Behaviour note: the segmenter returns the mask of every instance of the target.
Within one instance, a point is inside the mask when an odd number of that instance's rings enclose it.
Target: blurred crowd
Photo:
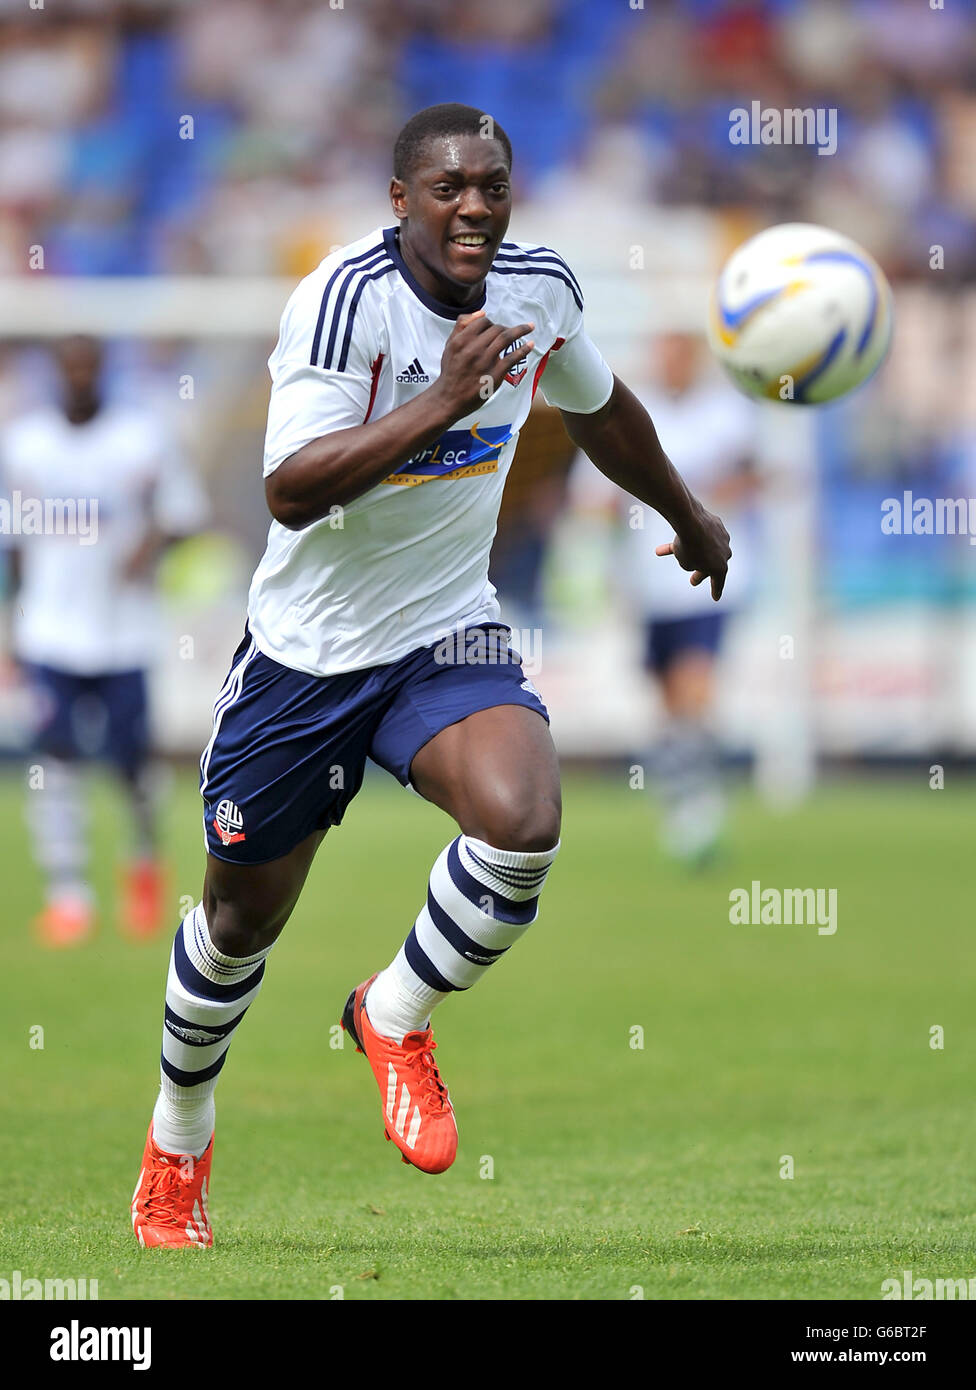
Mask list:
[[[561,206],[582,185],[623,200],[753,212],[767,222],[795,218],[838,226],[863,240],[897,276],[925,276],[931,243],[945,247],[945,280],[962,280],[976,272],[976,21],[971,0],[953,0],[942,9],[918,0],[650,0],[640,5],[582,0],[495,0],[491,5],[457,6],[449,0],[124,0],[70,0],[33,11],[20,0],[0,0],[0,275],[28,272],[27,247],[43,245],[49,271],[81,275],[183,272],[299,273],[317,260],[338,208],[382,187],[389,174],[392,137],[413,110],[441,99],[474,101],[496,114],[514,139],[516,196]],[[729,111],[757,100],[765,107],[836,107],[838,153],[729,144]]]
[[[591,331],[615,365],[614,314],[628,294],[624,253],[635,237],[645,243],[658,288],[680,274],[709,277],[732,245],[763,225],[796,218],[834,226],[868,246],[895,284],[897,328],[892,356],[878,383],[817,417],[823,585],[844,603],[913,597],[944,602],[975,590],[970,554],[928,538],[883,536],[879,524],[881,501],[905,487],[926,495],[960,495],[976,488],[976,4],[972,0],[769,0],[500,0],[467,7],[440,0],[71,0],[34,10],[22,0],[0,0],[0,276],[30,276],[30,248],[42,247],[46,272],[80,277],[181,274],[301,276],[333,245],[344,243],[390,215],[385,197],[394,135],[410,113],[439,100],[465,100],[496,114],[513,140],[517,235],[555,245],[575,263],[587,287]],[[257,553],[268,521],[258,474],[270,343],[256,339],[114,345],[109,372],[120,391],[165,388],[170,411],[189,419],[170,382],[190,371],[201,402],[187,443],[204,475],[221,525]],[[538,576],[567,461],[559,440],[548,450],[526,439],[520,467],[535,489],[519,508],[540,518],[528,536],[504,513],[495,564],[526,591]],[[730,111],[760,108],[837,108],[837,150],[827,157],[812,147],[730,143]],[[15,414],[48,388],[36,354],[17,345],[0,359],[0,421]]]

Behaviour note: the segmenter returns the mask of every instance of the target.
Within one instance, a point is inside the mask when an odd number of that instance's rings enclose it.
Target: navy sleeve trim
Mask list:
[[[322,295],[311,351],[310,362],[312,366],[333,367],[336,343],[344,323],[344,329],[337,370],[345,370],[356,308],[366,282],[389,273],[396,268],[381,243],[358,256],[342,262],[329,278]],[[327,321],[329,329],[323,362],[319,362],[321,344]],[[344,308],[347,294],[357,280],[355,289],[347,309]]]
[[[499,266],[497,258],[489,273],[503,275],[528,275],[545,276],[556,279],[562,282],[569,288],[578,309],[582,312],[583,308],[583,301],[573,281],[568,275],[540,264],[529,266]]]
[[[580,307],[582,308],[583,294],[577,279],[568,265],[559,254],[551,248],[540,246],[528,250],[512,242],[502,242],[495,262],[501,261],[507,264],[517,264],[519,261],[533,263],[537,261],[543,264],[556,267],[568,277]]]

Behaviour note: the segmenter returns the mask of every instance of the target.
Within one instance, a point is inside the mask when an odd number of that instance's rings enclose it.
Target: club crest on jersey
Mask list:
[[[514,368],[505,374],[504,380],[514,387],[517,387],[526,374],[527,366],[523,364],[520,368]],[[501,356],[504,357],[517,351],[521,346],[524,340],[519,338],[505,349]]]
[[[398,470],[383,480],[388,484],[414,486],[439,478],[461,478],[475,476],[497,471],[501,448],[513,438],[513,425],[480,426],[477,422],[467,429],[449,430],[431,445],[419,452]]]
[[[218,803],[213,823],[223,845],[227,846],[233,843],[244,841],[246,837],[243,831],[243,816],[237,805],[227,798]]]

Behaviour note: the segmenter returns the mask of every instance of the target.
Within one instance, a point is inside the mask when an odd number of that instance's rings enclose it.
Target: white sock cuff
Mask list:
[[[184,920],[182,926],[184,948],[190,962],[201,975],[216,984],[231,985],[244,981],[269,954],[271,946],[247,957],[232,957],[219,952],[212,942],[202,903],[198,903]]]
[[[537,896],[560,847],[560,840],[549,850],[526,852],[499,849],[473,837],[462,835],[457,840],[459,857],[463,866],[478,882],[512,900],[523,901]]]
[[[512,867],[539,868],[546,867],[552,863],[561,845],[561,839],[551,848],[540,851],[528,852],[503,850],[470,836],[460,835],[460,841],[462,848],[472,847],[479,856],[500,867]]]

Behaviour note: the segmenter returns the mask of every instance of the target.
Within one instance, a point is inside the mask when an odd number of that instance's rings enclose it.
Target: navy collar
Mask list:
[[[401,275],[417,298],[431,311],[441,317],[455,320],[462,314],[474,312],[484,307],[486,300],[486,290],[483,286],[482,294],[478,300],[463,306],[454,306],[443,303],[430,294],[417,280],[406,264],[400,252],[398,230],[395,226],[384,229],[383,236],[386,249]]]

